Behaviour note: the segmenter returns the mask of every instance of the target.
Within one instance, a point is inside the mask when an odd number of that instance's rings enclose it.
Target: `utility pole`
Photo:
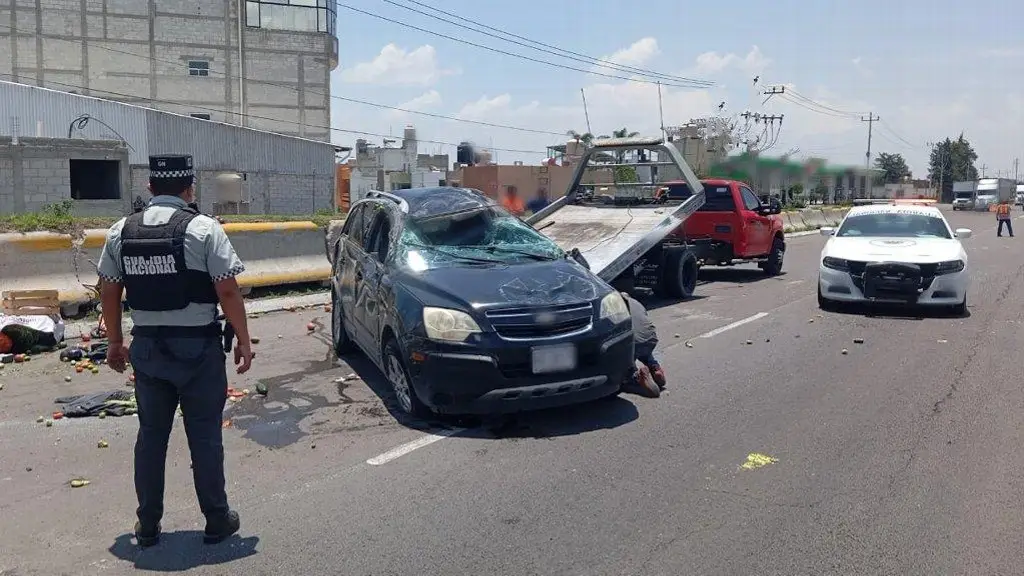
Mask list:
[[[667,140],[663,111],[663,105],[661,84],[659,81],[657,84],[658,92],[659,114],[660,125],[662,134],[662,139]]]
[[[867,173],[865,177],[865,186],[869,199],[872,195],[872,190],[873,184],[870,172],[871,168],[871,153],[872,133],[873,123],[879,121],[880,117],[869,112],[867,118],[861,117],[862,122],[868,122],[869,126],[867,146],[865,166]]]
[[[1015,182],[1019,182],[1018,175],[1019,177],[1018,171],[1019,173],[1019,158],[1015,158],[1013,163],[1014,167],[1014,180]]]
[[[986,177],[987,164],[983,164],[981,168],[981,177],[984,178]]]
[[[766,97],[762,103],[762,105],[766,103],[772,96],[776,95],[785,94],[785,86],[774,86],[767,90],[763,92]]]
[[[587,132],[592,135],[592,131],[590,123],[589,115],[585,93],[585,89],[581,88],[581,93],[587,128]]]

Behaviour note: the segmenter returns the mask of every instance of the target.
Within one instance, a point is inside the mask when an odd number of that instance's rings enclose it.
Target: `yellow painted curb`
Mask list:
[[[222,226],[227,233],[240,232],[261,232],[284,231],[307,231],[320,229],[318,225],[310,221],[293,221],[289,222],[272,222],[250,223],[227,223]]]
[[[238,277],[238,284],[243,287],[259,287],[323,281],[329,279],[332,271],[330,265],[313,270],[293,272],[289,273],[274,273],[270,274],[262,273],[251,274],[244,273]]]
[[[69,235],[44,232],[33,232],[25,234],[11,233],[7,234],[0,234],[0,244],[9,243],[27,251],[52,251],[71,250],[73,241]],[[106,230],[86,230],[83,248],[99,248],[103,246],[106,236]]]

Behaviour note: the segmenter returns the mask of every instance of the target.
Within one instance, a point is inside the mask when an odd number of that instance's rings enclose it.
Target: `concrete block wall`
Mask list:
[[[336,64],[335,39],[324,33],[274,31],[244,27],[241,36],[246,118],[240,117],[238,10],[242,0],[0,0],[0,73],[13,75],[0,78],[154,107],[181,114],[208,114],[215,120],[324,141],[330,141],[330,73]],[[189,76],[189,60],[209,61],[209,76]]]
[[[70,169],[69,159],[60,157],[42,158],[25,157],[22,161],[22,182],[24,193],[25,209],[30,212],[40,210],[47,205],[60,202],[71,197],[70,186]]]

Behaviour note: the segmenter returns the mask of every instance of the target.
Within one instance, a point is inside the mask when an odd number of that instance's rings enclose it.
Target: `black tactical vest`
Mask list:
[[[144,225],[143,220],[145,211],[131,215],[126,220],[121,232],[121,264],[123,269],[126,298],[131,309],[143,311],[171,311],[184,309],[191,303],[209,304],[218,302],[212,279],[207,272],[186,269],[184,242],[188,225],[199,213],[186,208],[177,210],[165,225]]]

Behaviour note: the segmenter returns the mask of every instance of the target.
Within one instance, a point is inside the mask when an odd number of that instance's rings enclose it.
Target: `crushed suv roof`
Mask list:
[[[440,187],[424,187],[398,190],[394,190],[390,193],[406,201],[409,207],[408,213],[412,218],[421,219],[448,213],[495,205],[494,201],[478,191],[470,188]]]

